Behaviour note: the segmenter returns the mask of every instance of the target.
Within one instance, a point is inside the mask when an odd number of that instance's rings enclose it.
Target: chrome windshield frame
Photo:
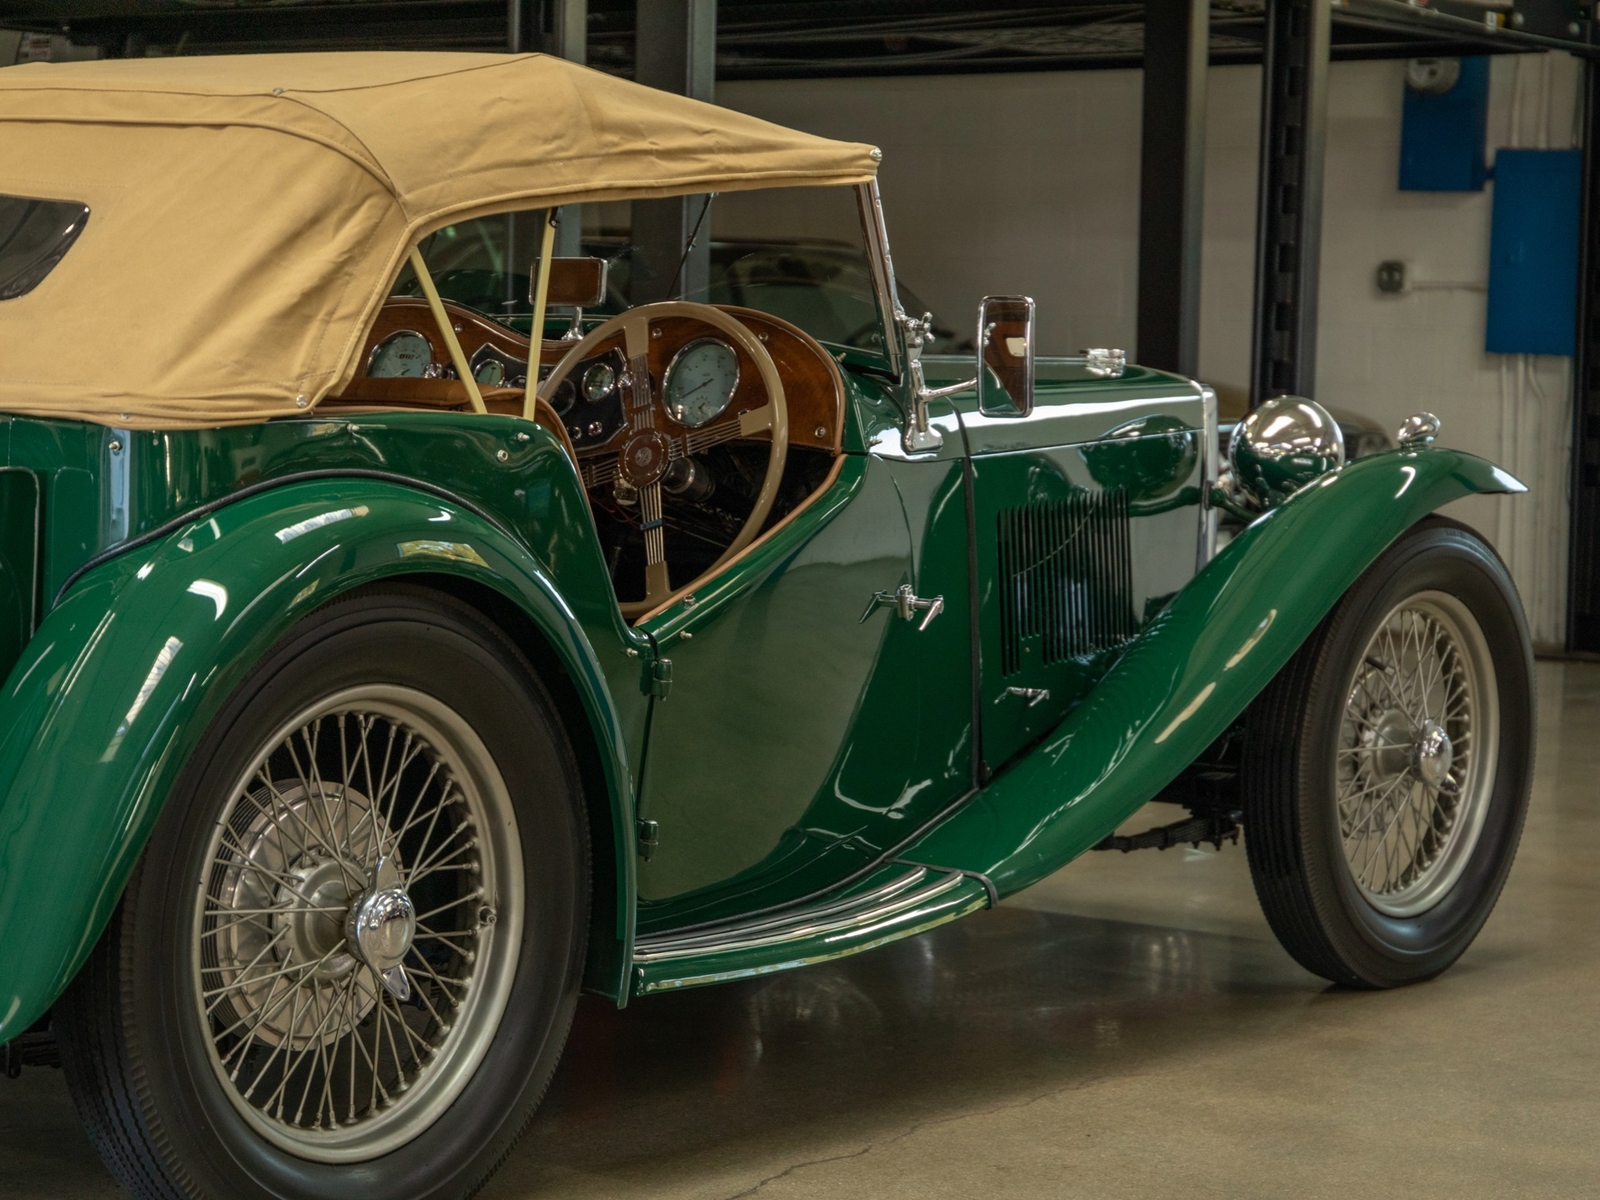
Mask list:
[[[878,183],[875,179],[855,187],[875,294],[882,322],[885,351],[890,371],[897,380],[902,379],[904,366],[901,344],[901,323],[904,313],[897,293],[894,271]]]

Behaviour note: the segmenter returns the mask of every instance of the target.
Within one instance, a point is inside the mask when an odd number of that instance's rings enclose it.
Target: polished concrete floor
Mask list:
[[[1540,664],[1540,765],[1522,851],[1496,914],[1464,959],[1440,980],[1391,994],[1341,992],[1304,973],[1279,949],[1255,906],[1242,848],[1090,856],[999,909],[861,957],[776,978],[650,1000],[622,1012],[586,1002],[552,1092],[533,1129],[483,1195],[494,1200],[601,1198],[668,1200],[1056,1197],[1411,1197],[1415,1199],[1600,1196],[1600,665]],[[57,1071],[31,1071],[0,1086],[0,1198],[22,1200],[117,1196],[80,1131]]]

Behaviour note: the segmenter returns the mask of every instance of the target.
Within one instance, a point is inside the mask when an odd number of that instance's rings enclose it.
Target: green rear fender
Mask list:
[[[994,781],[974,800],[903,853],[905,860],[982,873],[1005,895],[1045,877],[1096,843],[1164,787],[1243,712],[1351,585],[1396,537],[1422,517],[1467,494],[1521,492],[1527,489],[1505,471],[1475,456],[1449,449],[1389,453],[1358,461],[1306,488],[1247,528],[1192,580],[1130,645],[1089,695],[1037,748]]]
[[[35,1021],[74,976],[105,926],[179,771],[213,715],[254,663],[292,624],[334,596],[375,580],[420,574],[454,576],[493,589],[522,608],[563,663],[587,711],[611,794],[614,830],[631,830],[632,781],[622,728],[592,645],[541,564],[502,527],[464,506],[382,481],[329,479],[286,485],[234,503],[149,545],[128,551],[88,572],[43,622],[0,694],[0,929],[0,1043]],[[631,846],[618,851],[618,914],[631,914]],[[630,938],[631,920],[623,918],[618,934]]]

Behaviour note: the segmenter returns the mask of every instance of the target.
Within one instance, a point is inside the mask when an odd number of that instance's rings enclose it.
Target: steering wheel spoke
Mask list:
[[[662,489],[658,481],[639,490],[638,502],[645,548],[646,568],[646,590],[645,603],[653,607],[663,602],[671,593],[670,578],[665,556],[663,497]]]
[[[763,433],[770,434],[779,418],[773,404],[769,403],[763,407],[741,413],[738,418],[739,437],[753,437]]]

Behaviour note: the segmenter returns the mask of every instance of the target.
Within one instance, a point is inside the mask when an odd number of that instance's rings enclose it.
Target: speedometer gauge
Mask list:
[[[373,378],[423,378],[433,364],[431,343],[420,334],[410,331],[399,331],[387,337],[375,347],[369,359],[367,374]]]
[[[724,413],[733,397],[739,381],[739,361],[734,349],[718,339],[704,338],[690,343],[678,351],[667,368],[664,381],[664,398],[668,410],[676,421],[689,428],[700,428]]]

